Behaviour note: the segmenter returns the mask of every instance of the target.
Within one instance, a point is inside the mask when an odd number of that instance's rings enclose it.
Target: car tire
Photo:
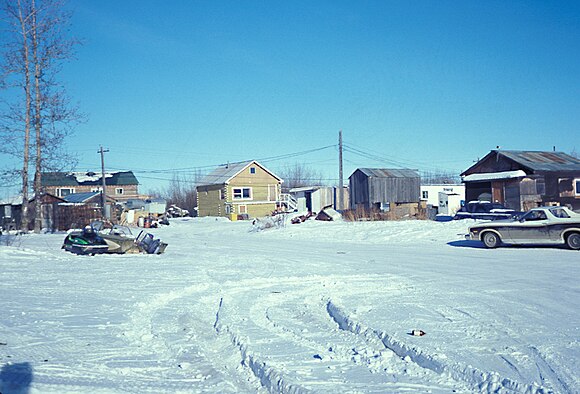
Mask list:
[[[570,249],[575,250],[580,250],[580,233],[572,233],[566,236],[566,244]]]
[[[487,248],[495,248],[500,245],[501,241],[499,237],[496,233],[490,231],[483,233],[482,240],[484,244]]]

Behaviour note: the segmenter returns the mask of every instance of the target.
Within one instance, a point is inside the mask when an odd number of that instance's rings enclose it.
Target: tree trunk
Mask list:
[[[25,121],[23,154],[22,173],[22,200],[21,223],[21,229],[25,231],[29,231],[29,205],[28,190],[30,142],[31,110],[32,101],[31,96],[30,67],[30,56],[28,42],[28,31],[26,21],[28,17],[23,15],[22,5],[20,0],[18,2],[18,15],[21,29],[23,49],[22,53],[23,57],[24,82],[25,100]]]
[[[35,233],[39,233],[42,227],[43,219],[42,200],[41,202],[42,190],[41,180],[42,168],[42,154],[41,131],[42,125],[41,120],[42,100],[40,83],[41,75],[41,63],[38,54],[38,36],[35,0],[32,0],[32,13],[31,26],[32,38],[33,60],[35,68],[35,119],[34,124],[35,126],[36,148],[35,169],[34,182],[33,186],[35,194],[34,225],[34,229]]]

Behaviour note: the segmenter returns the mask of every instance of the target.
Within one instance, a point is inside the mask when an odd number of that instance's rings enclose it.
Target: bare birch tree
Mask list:
[[[3,71],[12,85],[24,87],[24,110],[18,102],[12,104],[5,118],[3,140],[12,141],[18,132],[19,124],[24,124],[24,145],[22,151],[22,181],[23,199],[22,228],[28,229],[28,193],[29,169],[34,159],[34,176],[33,187],[36,197],[34,211],[35,215],[34,226],[35,231],[40,231],[42,220],[41,200],[42,192],[42,172],[49,170],[58,170],[72,164],[75,159],[63,152],[63,140],[72,133],[73,126],[83,118],[76,107],[70,105],[64,88],[57,82],[56,77],[65,61],[71,58],[77,40],[67,38],[65,33],[69,25],[70,13],[65,11],[63,1],[59,0],[5,0],[4,8],[12,33],[12,40],[8,42]],[[20,151],[7,143],[7,153],[18,156]],[[17,38],[15,27],[19,27],[22,35]],[[34,127],[34,136],[30,135]]]
[[[17,156],[21,153],[22,159],[21,175],[22,185],[22,200],[21,225],[23,229],[28,229],[28,199],[29,193],[28,186],[30,155],[30,135],[32,115],[31,61],[29,40],[29,28],[32,11],[29,3],[25,0],[17,0],[16,2],[6,1],[4,7],[6,15],[6,20],[9,24],[9,29],[12,33],[13,41],[8,43],[3,70],[3,77],[7,78],[15,74],[21,77],[13,84],[23,89],[24,93],[24,106],[17,104],[10,107],[5,119],[20,120],[24,122],[19,131],[23,132],[22,145],[18,146],[18,139],[14,137],[18,130],[12,130],[8,134],[9,136],[4,146],[4,150],[12,148],[14,149],[6,152]]]

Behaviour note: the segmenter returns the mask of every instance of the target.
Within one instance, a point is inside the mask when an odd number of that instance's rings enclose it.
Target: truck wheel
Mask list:
[[[566,243],[569,248],[575,250],[580,250],[580,233],[571,233],[573,234],[569,234],[566,238]]]
[[[498,235],[493,232],[487,232],[483,235],[482,239],[484,244],[487,248],[496,248],[500,243],[500,239]]]

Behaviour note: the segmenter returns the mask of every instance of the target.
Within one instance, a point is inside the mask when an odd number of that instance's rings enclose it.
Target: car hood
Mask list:
[[[518,220],[514,219],[501,219],[499,220],[489,221],[475,224],[469,227],[470,229],[475,228],[479,228],[500,227],[518,222]]]

